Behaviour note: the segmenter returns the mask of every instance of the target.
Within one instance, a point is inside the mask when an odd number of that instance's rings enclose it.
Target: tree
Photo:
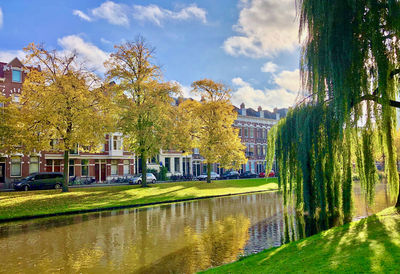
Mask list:
[[[17,122],[21,130],[23,138],[23,147],[28,153],[37,150],[53,150],[51,143],[58,143],[57,150],[63,151],[64,157],[64,173],[63,192],[68,191],[69,171],[69,153],[79,145],[81,149],[85,147],[91,150],[97,150],[105,141],[105,134],[112,130],[112,96],[106,86],[102,86],[98,77],[80,65],[77,54],[46,50],[43,46],[32,44],[24,49],[28,53],[26,63],[32,67],[37,67],[41,69],[31,69],[24,81],[20,108]]]
[[[147,160],[159,153],[160,149],[168,147],[171,140],[170,130],[172,125],[173,109],[172,105],[173,101],[172,95],[178,92],[178,88],[175,84],[161,81],[161,72],[159,67],[151,62],[154,57],[152,49],[148,47],[143,38],[139,37],[135,42],[129,42],[115,46],[116,50],[105,64],[108,70],[106,74],[110,80],[115,80],[116,84],[114,87],[118,94],[119,118],[117,127],[124,135],[124,141],[126,148],[140,156],[142,165],[142,186],[146,187]]]
[[[17,105],[15,103],[11,102],[10,98],[6,98],[6,97],[0,94],[0,149],[1,153],[12,153],[18,151],[20,148],[20,133],[18,128],[15,122],[16,121],[15,116],[18,111]]]
[[[400,107],[400,102],[394,101],[398,94],[398,61],[400,21],[400,1],[329,1],[297,0],[300,16],[300,34],[304,33],[306,37],[303,43],[301,62],[301,72],[305,99],[295,107],[277,127],[276,142],[276,156],[281,172],[280,183],[290,194],[293,187],[297,189],[298,205],[313,217],[318,217],[326,224],[326,216],[343,212],[347,220],[350,220],[353,162],[360,176],[361,183],[368,196],[372,195],[377,181],[374,151],[377,138],[385,157],[385,170],[391,194],[398,197],[396,206],[400,206],[399,181],[396,165],[396,154],[393,144],[396,119],[394,107]]]
[[[247,160],[244,153],[245,146],[241,142],[238,136],[238,129],[234,128],[233,124],[238,116],[230,102],[230,89],[221,83],[217,83],[208,79],[203,79],[192,83],[192,87],[194,92],[201,96],[202,100],[200,102],[192,100],[188,100],[179,105],[179,110],[182,116],[182,121],[188,121],[188,125],[179,127],[183,137],[182,143],[190,144],[188,146],[199,148],[201,154],[204,158],[207,165],[207,183],[211,182],[210,174],[211,170],[211,164],[218,163],[225,168],[239,168],[241,164],[246,163]]]

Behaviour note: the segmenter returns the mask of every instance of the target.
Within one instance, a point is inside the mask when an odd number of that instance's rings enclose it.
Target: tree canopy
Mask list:
[[[116,84],[113,86],[113,90],[117,91],[118,118],[117,129],[124,134],[124,143],[126,148],[141,157],[142,167],[142,174],[147,174],[147,160],[160,152],[160,149],[169,147],[171,139],[173,112],[173,100],[172,96],[179,91],[178,86],[173,83],[162,81],[161,72],[160,68],[154,64],[154,52],[145,42],[143,38],[139,37],[135,42],[129,42],[115,46],[116,52],[112,53],[110,59],[105,63],[107,70],[106,74],[109,80],[115,80]],[[142,186],[147,186],[146,176],[142,176]]]
[[[23,84],[22,96],[16,123],[21,130],[23,149],[29,153],[36,151],[53,149],[51,143],[57,143],[56,149],[64,152],[64,178],[63,191],[68,191],[69,169],[69,151],[74,149],[79,145],[81,149],[85,147],[91,150],[98,150],[100,145],[105,143],[105,134],[112,131],[113,111],[112,96],[100,81],[95,74],[81,66],[78,55],[73,52],[69,53],[48,50],[40,45],[31,44],[24,49],[27,53],[26,64],[32,67],[40,67],[40,69],[31,69]]]
[[[244,152],[245,147],[238,136],[238,129],[234,128],[233,124],[237,116],[233,106],[230,101],[230,89],[223,84],[215,82],[209,79],[202,79],[192,83],[193,92],[198,94],[201,98],[200,102],[192,100],[188,100],[179,105],[179,109],[183,123],[178,127],[182,133],[183,144],[192,148],[198,148],[207,166],[207,182],[210,182],[211,164],[218,163],[225,168],[238,168],[247,161]]]
[[[375,165],[376,153],[381,152],[385,155],[385,172],[392,197],[397,197],[399,192],[399,181],[396,164],[396,151],[394,147],[394,131],[396,124],[396,107],[400,106],[399,102],[395,101],[398,94],[398,62],[400,19],[400,1],[360,1],[340,0],[332,1],[298,0],[297,4],[300,16],[300,37],[305,36],[302,47],[301,62],[301,75],[305,99],[289,112],[288,116],[277,125],[276,134],[270,134],[268,142],[276,144],[277,157],[280,173],[280,184],[289,194],[292,189],[297,189],[297,206],[314,217],[323,217],[327,215],[343,214],[349,218],[351,211],[352,174],[355,170],[358,174],[362,185],[369,199],[373,199],[373,192],[378,178]]]

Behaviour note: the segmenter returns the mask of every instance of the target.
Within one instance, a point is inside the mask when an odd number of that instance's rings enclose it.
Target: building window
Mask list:
[[[123,171],[124,175],[128,175],[130,174],[130,170],[129,167],[130,161],[128,160],[124,160],[124,162]]]
[[[122,137],[120,136],[113,136],[113,150],[122,150]]]
[[[257,154],[259,155],[263,155],[262,152],[262,147],[260,144],[258,147],[258,150]]]
[[[18,94],[14,94],[12,97],[12,101],[15,103],[19,103],[20,101],[20,96]]]
[[[248,137],[248,128],[244,128],[244,131],[245,137]]]
[[[169,173],[170,171],[170,159],[171,158],[167,157],[165,159],[165,166],[167,169]]]
[[[253,138],[254,137],[253,128],[248,129],[250,130],[250,138]]]
[[[76,144],[72,147],[74,148],[69,150],[70,155],[75,155],[79,154],[78,144]]]
[[[69,160],[69,176],[75,176],[74,167],[74,162],[76,161],[72,160]]]
[[[250,145],[249,148],[249,150],[250,156],[254,155],[254,145]]]
[[[242,134],[242,130],[243,129],[239,128],[239,135],[241,138]]]
[[[180,158],[175,157],[174,161],[175,167],[175,172],[180,172]]]
[[[266,146],[265,145],[262,147],[263,151],[263,155],[266,155]]]
[[[117,175],[118,173],[118,160],[111,160],[111,175]]]
[[[85,159],[83,160],[81,160],[82,176],[89,176],[89,160]]]
[[[15,177],[20,176],[21,176],[21,157],[17,156],[15,157],[11,157],[11,176]]]
[[[39,171],[39,157],[37,156],[32,156],[30,157],[29,174],[40,172]]]
[[[21,83],[22,77],[21,78],[22,73],[21,70],[17,70],[13,69],[12,72],[12,82],[14,82]]]

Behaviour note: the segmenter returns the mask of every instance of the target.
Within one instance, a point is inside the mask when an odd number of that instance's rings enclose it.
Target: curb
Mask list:
[[[223,197],[236,196],[250,194],[255,194],[265,192],[269,192],[278,191],[278,189],[273,189],[269,190],[264,190],[254,191],[248,192],[234,193],[219,195],[215,195],[200,197],[190,198],[175,200],[170,200],[158,202],[139,204],[128,205],[116,206],[101,208],[90,209],[82,210],[77,210],[65,212],[53,213],[36,215],[24,216],[14,218],[10,218],[0,219],[0,224],[8,222],[28,220],[35,219],[51,217],[60,216],[79,214],[87,213],[104,211],[121,209],[142,207],[156,205],[168,204],[175,203],[200,200],[214,198]]]

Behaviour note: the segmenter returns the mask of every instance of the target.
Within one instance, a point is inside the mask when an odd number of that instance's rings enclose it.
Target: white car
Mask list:
[[[129,184],[141,184],[142,180],[142,174],[140,173],[135,175],[134,175],[132,179],[130,180]],[[156,183],[156,177],[151,173],[147,173],[146,180],[147,178],[147,183]]]
[[[210,174],[211,180],[216,180],[220,178],[220,175],[219,174],[215,172],[211,172]],[[207,180],[207,173],[204,173],[196,177],[197,180]]]

